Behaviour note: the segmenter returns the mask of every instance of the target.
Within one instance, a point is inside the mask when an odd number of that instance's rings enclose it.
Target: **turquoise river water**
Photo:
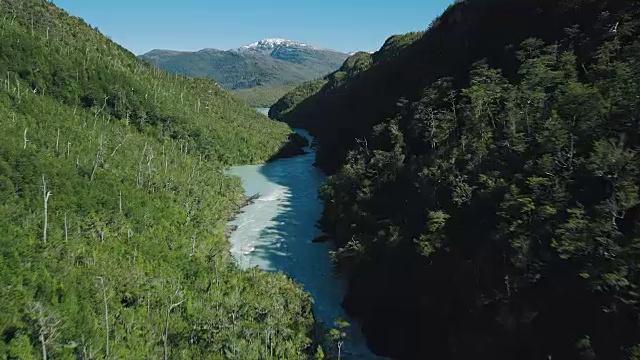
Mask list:
[[[322,234],[316,226],[322,211],[322,206],[318,196],[318,191],[325,179],[325,175],[313,165],[315,158],[314,152],[308,147],[307,154],[288,159],[282,159],[263,165],[241,166],[231,168],[227,173],[240,177],[247,195],[261,195],[254,203],[246,207],[230,224],[238,227],[230,237],[232,254],[242,269],[257,267],[267,271],[283,272],[302,285],[314,298],[314,315],[319,322],[330,325],[338,318],[343,318],[352,324],[348,331],[349,339],[345,343],[342,350],[344,359],[377,359],[367,347],[363,336],[357,324],[347,316],[341,306],[346,289],[345,281],[335,274],[329,255],[331,249],[329,244],[312,243],[313,239]],[[304,129],[295,131],[310,140],[313,139]],[[264,115],[269,109],[258,109]]]

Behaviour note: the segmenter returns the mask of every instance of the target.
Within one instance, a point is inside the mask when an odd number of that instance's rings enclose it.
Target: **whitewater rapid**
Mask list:
[[[313,243],[314,239],[323,233],[315,226],[322,213],[322,204],[317,194],[326,177],[320,170],[313,166],[315,155],[311,148],[306,148],[307,154],[287,159],[282,159],[263,165],[240,166],[231,168],[228,173],[241,178],[247,196],[261,195],[229,224],[238,228],[230,236],[232,254],[241,268],[246,269],[257,267],[267,271],[283,272],[300,284],[311,294],[314,300],[313,310],[317,321],[325,325],[331,326],[337,318],[343,318],[353,324],[348,331],[350,339],[343,347],[343,359],[373,359],[377,358],[368,350],[363,336],[355,322],[350,319],[340,305],[346,291],[346,283],[339,275],[335,274],[330,258],[330,243]],[[312,137],[306,131],[297,129],[297,133],[312,141]],[[265,114],[269,109],[258,110]]]

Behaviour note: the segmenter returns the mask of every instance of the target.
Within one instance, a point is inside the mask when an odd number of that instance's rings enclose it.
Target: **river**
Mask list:
[[[297,157],[277,160],[263,165],[241,166],[231,168],[227,173],[240,177],[247,195],[261,194],[259,198],[252,204],[246,207],[230,224],[237,227],[230,237],[232,254],[241,268],[245,269],[258,267],[267,271],[283,272],[302,285],[312,296],[314,300],[313,310],[316,320],[330,327],[337,318],[343,318],[353,325],[348,329],[349,338],[342,349],[344,359],[377,359],[366,346],[366,342],[356,323],[346,315],[341,305],[346,289],[346,282],[334,272],[329,253],[331,244],[312,243],[313,239],[322,234],[316,226],[322,212],[322,205],[318,197],[318,190],[326,178],[320,170],[313,166],[316,154],[308,147],[308,153]],[[298,129],[295,131],[311,141],[312,137],[306,131]],[[261,113],[266,114],[269,109],[258,109]]]

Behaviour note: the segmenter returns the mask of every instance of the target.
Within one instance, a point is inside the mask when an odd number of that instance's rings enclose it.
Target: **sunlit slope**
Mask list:
[[[280,149],[289,132],[288,127],[273,122],[242,105],[210,81],[193,80],[152,69],[90,27],[45,1],[1,1],[0,6],[0,72],[4,78],[0,92],[0,294],[3,300],[0,309],[0,357],[12,359],[74,358],[205,358],[256,359],[268,357],[306,358],[312,321],[308,296],[285,277],[255,271],[239,272],[228,256],[228,245],[224,237],[226,221],[239,206],[242,191],[238,180],[224,176],[221,171],[230,164],[263,162]]]

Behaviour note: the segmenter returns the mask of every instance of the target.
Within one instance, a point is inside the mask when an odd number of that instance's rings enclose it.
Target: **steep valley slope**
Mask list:
[[[318,165],[332,175],[321,192],[326,205],[322,225],[337,245],[334,259],[351,284],[344,306],[362,321],[371,346],[377,353],[399,359],[640,359],[640,253],[638,146],[640,119],[640,1],[543,0],[457,0],[426,32],[390,38],[381,50],[370,56],[359,54],[337,72],[293,90],[276,103],[270,116],[311,131],[319,140]]]
[[[3,130],[0,145],[0,267],[0,359],[170,358],[175,359],[263,359],[272,356],[290,359],[307,359],[312,349],[313,320],[309,296],[285,276],[255,271],[240,271],[230,257],[225,236],[227,221],[244,199],[240,181],[222,173],[229,165],[265,162],[281,149],[292,131],[245,106],[212,81],[178,76],[151,67],[80,20],[44,0],[0,0],[0,124]]]

